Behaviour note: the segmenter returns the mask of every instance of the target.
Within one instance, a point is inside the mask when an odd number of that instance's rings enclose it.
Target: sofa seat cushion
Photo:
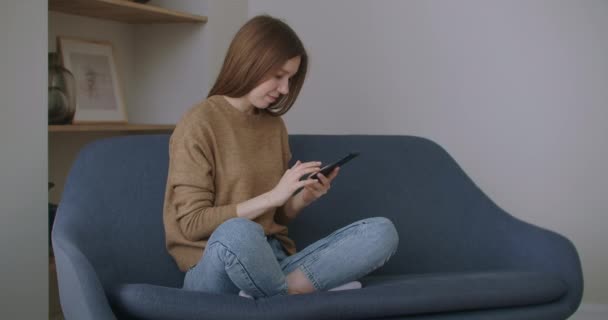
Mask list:
[[[499,271],[493,272],[435,274],[367,277],[361,280],[365,288],[354,290],[325,292],[252,300],[235,295],[211,294],[145,284],[125,284],[116,286],[109,290],[109,298],[117,315],[142,319],[319,319],[328,318],[355,319],[411,315],[429,313],[512,307],[519,307],[549,303],[558,299],[565,294],[567,289],[564,282],[550,275],[531,272]]]

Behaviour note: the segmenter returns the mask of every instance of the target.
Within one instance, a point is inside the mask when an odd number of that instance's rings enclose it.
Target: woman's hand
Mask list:
[[[277,185],[269,193],[269,200],[271,205],[275,207],[283,206],[297,189],[319,183],[317,179],[308,179],[300,181],[301,177],[320,170],[321,162],[310,162],[302,163],[298,160],[293,167],[287,170],[286,171]]]
[[[317,176],[320,180],[316,183],[306,185],[304,189],[297,195],[301,197],[304,204],[308,205],[324,195],[328,192],[331,187],[331,183],[337,175],[340,167],[336,167],[329,175],[328,177],[323,176],[320,172]]]

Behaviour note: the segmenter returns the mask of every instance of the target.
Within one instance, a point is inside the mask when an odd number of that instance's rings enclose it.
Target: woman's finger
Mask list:
[[[295,189],[298,189],[302,187],[304,187],[317,183],[317,180],[315,179],[305,179],[307,180],[298,181],[296,184],[297,188]]]
[[[307,186],[308,189],[312,191],[324,192],[325,189],[322,184],[318,181],[317,182],[319,183],[314,183],[310,185]]]
[[[299,178],[305,175],[310,174],[314,172],[320,171],[318,166],[316,167],[312,167],[305,169],[298,169],[296,172],[296,174],[298,175],[298,179]]]
[[[305,188],[314,195],[315,198],[319,198],[326,193],[323,189],[316,186],[318,184],[314,184],[310,185],[307,185]]]
[[[328,189],[331,181],[326,177],[322,174],[320,172],[317,176],[322,184]]]

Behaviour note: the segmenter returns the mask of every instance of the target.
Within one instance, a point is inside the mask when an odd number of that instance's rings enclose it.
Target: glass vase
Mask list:
[[[49,61],[48,74],[48,124],[70,124],[74,117],[76,106],[76,86],[75,79],[72,73],[61,65],[58,53],[51,52],[48,56]]]

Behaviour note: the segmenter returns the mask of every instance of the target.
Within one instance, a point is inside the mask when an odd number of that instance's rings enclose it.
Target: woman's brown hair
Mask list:
[[[307,70],[308,58],[306,51],[301,41],[292,28],[282,21],[267,15],[261,15],[253,18],[240,28],[231,43],[218,76],[208,96],[221,95],[236,98],[244,96],[279,70],[289,59],[299,56],[301,60],[297,73],[289,80],[289,93],[275,103],[264,110],[272,115],[279,116],[285,114],[294,103],[303,85]]]

